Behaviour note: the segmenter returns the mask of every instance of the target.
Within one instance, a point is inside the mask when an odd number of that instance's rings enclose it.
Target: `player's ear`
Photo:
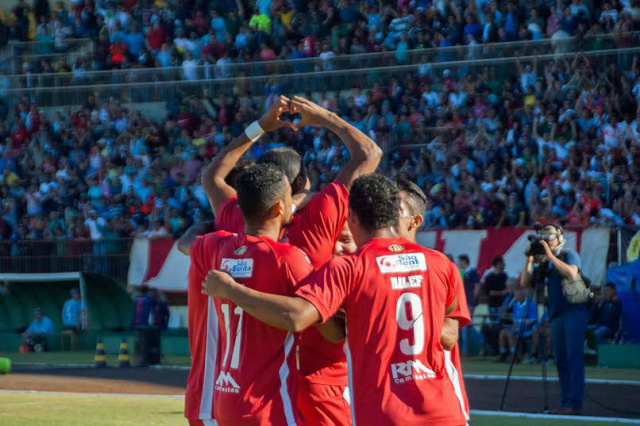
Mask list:
[[[271,209],[270,216],[272,218],[274,218],[285,215],[285,203],[283,199],[280,199],[273,205]]]
[[[416,229],[420,229],[424,221],[424,216],[420,215],[414,215],[411,222],[411,228],[410,230]]]

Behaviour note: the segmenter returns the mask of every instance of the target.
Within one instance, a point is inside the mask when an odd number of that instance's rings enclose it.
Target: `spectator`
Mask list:
[[[63,326],[65,330],[80,330],[82,325],[81,322],[83,309],[79,291],[75,288],[70,289],[71,299],[67,300],[64,305],[62,310]]]
[[[476,269],[471,266],[469,258],[467,254],[458,255],[458,266],[462,273],[466,297],[470,312],[473,312],[473,308],[476,305],[474,296],[477,291],[477,287],[479,284],[479,275]]]
[[[167,299],[166,294],[160,291],[156,292],[156,298],[153,318],[154,322],[154,326],[159,328],[161,330],[166,330],[168,326],[170,314]]]
[[[47,350],[47,340],[53,333],[53,326],[52,322],[48,317],[44,316],[43,312],[41,308],[36,308],[34,311],[34,320],[22,335],[23,339],[23,345],[26,345],[27,351],[31,351],[42,352]]]
[[[593,306],[592,313],[592,323],[588,328],[595,336],[597,344],[606,344],[610,339],[614,338],[619,328],[622,315],[622,301],[617,298],[616,284],[610,283],[605,284],[605,291],[604,296]]]
[[[515,353],[517,340],[522,330],[522,339],[528,339],[532,337],[537,320],[537,306],[534,301],[530,303],[524,289],[516,287],[514,293],[514,298],[511,310],[511,324],[502,328],[499,337],[499,351],[498,362],[506,361],[509,355],[515,355],[517,361],[520,355]]]
[[[133,301],[134,311],[132,317],[132,328],[140,328],[149,327],[151,314],[155,311],[155,299],[149,295],[149,288],[143,285]]]
[[[488,297],[488,303],[490,307],[495,309],[500,307],[508,293],[507,286],[507,279],[508,277],[505,271],[505,264],[504,259],[500,256],[493,258],[492,264],[492,268],[486,271],[481,280],[480,290]]]

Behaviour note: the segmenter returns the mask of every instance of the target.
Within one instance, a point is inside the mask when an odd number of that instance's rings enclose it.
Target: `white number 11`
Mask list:
[[[231,334],[235,334],[235,341],[233,347],[233,352],[232,354],[230,368],[237,369],[239,365],[240,347],[242,336],[242,324],[243,310],[239,307],[234,308],[234,314],[238,315],[239,317],[236,333],[232,333],[231,326],[229,306],[228,304],[222,304],[221,309],[223,313],[226,332],[226,342],[225,353],[222,365],[224,367],[227,363],[227,361],[231,344]]]

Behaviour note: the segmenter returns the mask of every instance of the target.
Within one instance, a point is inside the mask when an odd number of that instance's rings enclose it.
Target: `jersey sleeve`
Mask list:
[[[234,195],[229,197],[221,206],[215,219],[215,230],[222,230],[234,233],[244,233],[244,219],[238,205],[237,196]]]
[[[458,319],[460,327],[464,327],[470,324],[470,313],[468,308],[464,286],[460,272],[454,264],[450,262],[449,267],[448,290],[446,306],[451,306],[457,295],[457,303],[453,311],[446,315],[446,318]]]
[[[298,285],[296,290],[295,295],[304,299],[313,304],[321,315],[323,323],[333,316],[338,309],[342,306],[344,301],[349,294],[354,284],[354,263],[350,256],[344,256],[333,259],[311,274]]]
[[[189,250],[190,260],[189,276],[203,275],[204,271],[204,267],[203,260],[205,257],[205,235],[199,236],[193,241]],[[189,278],[189,284],[192,284],[192,280]]]
[[[334,180],[321,191],[312,198],[308,205],[297,213],[292,224],[289,229],[289,242],[303,250],[309,257],[313,265],[318,267],[332,259],[334,245],[339,233],[347,218],[349,192],[345,185],[338,180]]]

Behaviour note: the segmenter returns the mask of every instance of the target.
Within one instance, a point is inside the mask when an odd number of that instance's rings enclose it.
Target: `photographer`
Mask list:
[[[543,227],[538,237],[534,237],[527,253],[527,262],[521,277],[521,287],[547,285],[547,302],[550,319],[555,358],[560,382],[561,405],[553,414],[579,414],[583,403],[585,382],[583,347],[588,317],[586,303],[570,303],[563,293],[561,282],[565,279],[577,279],[582,261],[576,252],[564,248],[564,237],[562,228],[554,224]]]

